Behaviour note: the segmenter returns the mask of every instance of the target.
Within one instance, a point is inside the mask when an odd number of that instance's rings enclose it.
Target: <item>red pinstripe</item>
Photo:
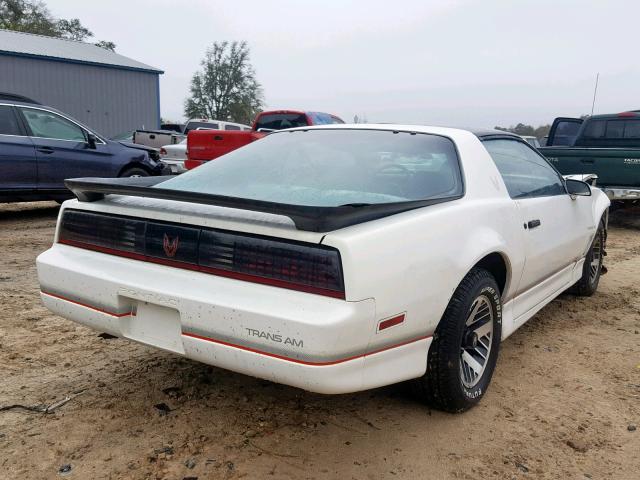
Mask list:
[[[323,362],[315,362],[302,360],[272,353],[208,337],[189,332],[182,332],[183,336],[189,337],[250,352],[265,356],[303,365],[314,366],[329,366],[365,357],[403,346],[423,340],[431,338],[431,335],[423,336],[385,347],[369,352],[331,361]],[[114,317],[119,318],[127,316],[134,316],[133,312],[120,313],[116,313],[108,311],[55,294],[41,290],[42,294],[49,296],[71,303]]]

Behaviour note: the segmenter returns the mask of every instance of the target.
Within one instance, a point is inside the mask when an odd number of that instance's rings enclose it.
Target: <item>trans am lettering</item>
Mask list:
[[[303,340],[299,340],[294,338],[284,337],[279,334],[262,331],[255,329],[250,328],[246,328],[248,335],[260,338],[274,342],[278,343],[282,343],[286,345],[290,345],[296,347],[304,348],[303,344]]]

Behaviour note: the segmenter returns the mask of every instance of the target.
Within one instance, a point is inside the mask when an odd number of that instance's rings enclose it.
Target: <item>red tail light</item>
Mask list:
[[[207,228],[146,220],[138,218],[92,213],[68,209],[64,211],[59,230],[59,243],[109,254],[217,275],[262,284],[344,299],[345,293],[340,253],[335,248],[319,245]]]
[[[160,151],[160,155],[165,155],[166,157],[167,153],[167,152],[165,148],[161,148]]]

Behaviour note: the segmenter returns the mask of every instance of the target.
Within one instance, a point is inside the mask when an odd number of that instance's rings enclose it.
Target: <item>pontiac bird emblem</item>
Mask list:
[[[167,257],[173,258],[177,251],[179,244],[179,237],[177,236],[171,241],[169,237],[165,232],[163,240],[163,249]]]

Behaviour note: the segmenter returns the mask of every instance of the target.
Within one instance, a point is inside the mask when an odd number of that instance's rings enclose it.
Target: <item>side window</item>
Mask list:
[[[22,135],[22,133],[12,106],[0,105],[0,135]]]
[[[225,127],[225,130],[229,131],[230,130],[240,130],[240,128],[239,126],[227,124]]]
[[[604,137],[606,122],[605,120],[588,120],[587,126],[586,126],[584,131],[583,136],[587,138],[600,138]]]
[[[530,147],[524,143],[516,140],[503,139],[485,140],[484,145],[494,161],[504,181],[510,196],[515,199],[559,195],[566,193],[562,179],[556,171],[549,165],[545,159],[538,154]]]
[[[84,142],[85,138],[84,131],[77,125],[54,113],[42,110],[26,108],[21,108],[27,123],[34,137]]]
[[[624,132],[624,138],[631,138],[636,139],[640,138],[640,120],[627,120]]]
[[[623,134],[624,130],[625,122],[624,120],[611,120],[607,122],[605,137],[608,139],[618,139],[623,138]]]

